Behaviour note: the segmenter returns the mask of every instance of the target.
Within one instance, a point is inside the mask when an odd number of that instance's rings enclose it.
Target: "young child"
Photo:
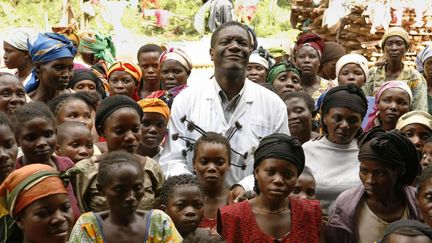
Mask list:
[[[432,160],[432,137],[426,139],[424,144],[423,146],[421,158],[421,162],[420,162],[422,169],[424,169],[431,164]]]
[[[315,200],[315,195],[316,183],[315,178],[312,173],[310,169],[306,166],[303,171],[298,178],[294,188],[293,190],[290,194],[290,198],[302,199]]]
[[[204,213],[204,192],[195,176],[184,174],[177,176],[169,177],[162,187],[161,192],[161,209],[169,215],[173,221],[177,229],[183,238],[196,231],[200,223]]]
[[[11,122],[6,114],[0,111],[0,185],[4,181],[7,176],[14,170],[14,165],[17,158],[18,150],[17,144],[14,133],[14,128]]]
[[[57,131],[56,154],[60,156],[64,156],[69,158],[75,163],[83,159],[89,158],[93,156],[94,150],[93,144],[93,140],[91,132],[83,123],[77,122],[65,122],[58,126]]]
[[[78,220],[73,229],[68,242],[75,243],[114,242],[182,242],[182,238],[176,229],[172,221],[165,213],[160,210],[155,209],[147,210],[140,210],[138,207],[145,194],[144,179],[144,171],[139,158],[132,154],[125,151],[114,151],[101,156],[101,162],[98,168],[97,181],[97,187],[101,195],[105,196],[108,206],[108,211],[96,212],[89,212],[82,215]]]
[[[96,109],[96,107],[99,102],[98,96],[89,92],[81,91],[76,93],[70,94],[63,94],[56,97],[49,102],[48,101],[48,105],[53,114],[55,115],[57,123],[60,124],[67,121],[76,121],[81,122],[86,125],[89,129],[93,129],[94,120],[92,116]]]
[[[30,102],[16,109],[12,118],[16,133],[15,135],[24,155],[16,159],[15,169],[18,169],[29,164],[33,164],[37,163],[50,165],[58,171],[63,172],[74,166],[74,164],[69,158],[61,156],[54,156],[56,141],[56,122],[54,116],[46,105],[41,102]],[[71,184],[69,184],[67,188],[72,208],[74,213],[75,219],[79,218],[80,212],[73,191]]]
[[[231,158],[231,148],[228,140],[223,135],[212,132],[207,132],[197,140],[194,148],[193,167],[199,182],[203,189],[204,195],[204,216],[199,227],[202,228],[213,229],[216,225],[216,217],[218,209],[227,205],[230,200],[229,195],[229,191],[225,186],[225,178],[230,168]]]

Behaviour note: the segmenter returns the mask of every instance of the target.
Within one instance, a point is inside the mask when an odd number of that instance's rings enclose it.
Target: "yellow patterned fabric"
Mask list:
[[[412,110],[421,110],[428,111],[427,96],[427,85],[426,81],[422,75],[415,69],[406,65],[404,65],[403,69],[399,75],[395,80],[405,81],[411,90],[414,98],[412,105]],[[367,96],[374,96],[376,92],[380,89],[381,85],[388,81],[393,81],[391,80],[387,80],[385,66],[386,68],[386,64],[378,66],[372,67],[369,71],[369,79],[367,83],[363,86],[363,90]]]
[[[169,216],[160,210],[153,210],[146,212],[150,218],[148,222],[145,226],[146,228],[147,236],[143,243],[179,243],[183,241],[174,224]],[[68,242],[73,243],[106,243],[107,241],[104,236],[102,221],[101,217],[97,214],[92,212],[82,214],[76,223],[72,231]]]
[[[96,186],[96,178],[98,170],[98,165],[99,161],[97,156],[93,156],[92,158],[82,160],[75,164],[74,172],[72,174],[71,182],[74,189],[80,210],[82,213],[91,211],[98,212],[108,210],[108,206],[105,198],[99,192]],[[152,159],[148,157],[141,157],[146,160],[142,162],[145,173],[144,183],[145,193],[142,201],[140,202],[139,209],[147,210],[158,207],[160,202],[160,191],[165,179],[164,178],[163,173],[158,163],[157,163]]]

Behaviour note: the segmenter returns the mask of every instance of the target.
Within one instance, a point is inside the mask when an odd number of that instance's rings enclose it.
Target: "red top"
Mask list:
[[[320,234],[320,229],[322,222],[321,213],[321,209],[317,200],[308,200],[290,199],[291,217],[291,228],[290,233],[281,239],[277,239],[262,232],[258,226],[250,204],[248,200],[221,208],[219,212],[222,225],[218,221],[218,231],[220,231],[220,227],[222,226],[221,234],[227,243],[239,242],[271,242],[310,243],[319,242]]]
[[[217,223],[217,220],[215,219],[209,219],[205,217],[203,217],[199,226],[198,227],[198,228],[211,229],[215,228]]]

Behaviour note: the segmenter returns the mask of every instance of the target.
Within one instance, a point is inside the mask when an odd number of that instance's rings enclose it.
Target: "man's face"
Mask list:
[[[249,57],[251,51],[250,42],[250,38],[248,32],[244,29],[238,26],[230,26],[225,28],[221,31],[217,33],[215,40],[215,44],[210,50],[211,58],[216,68],[219,68],[233,70],[245,70],[248,63]]]

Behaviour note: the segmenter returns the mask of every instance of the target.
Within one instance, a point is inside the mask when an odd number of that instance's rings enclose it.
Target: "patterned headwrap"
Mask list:
[[[413,101],[413,97],[412,92],[408,85],[407,86],[406,82],[400,81],[389,81],[385,83],[384,83],[375,95],[375,103],[373,107],[373,111],[369,114],[368,118],[368,122],[365,128],[365,131],[367,131],[379,124],[378,118],[379,114],[379,109],[378,105],[379,105],[380,98],[384,91],[391,88],[399,88],[403,90],[409,95],[410,99],[410,108],[411,106]]]
[[[133,96],[132,98],[136,101],[138,101],[141,99],[138,94],[138,87],[140,87],[140,85],[142,78],[142,71],[140,67],[133,63],[128,61],[118,61],[114,63],[113,63],[108,70],[107,75],[108,82],[109,81],[111,74],[116,71],[124,71],[128,73],[135,79],[136,83],[136,87],[134,91]]]
[[[424,70],[424,65],[427,59],[428,59],[432,57],[432,45],[429,45],[420,52],[418,54],[415,61],[417,70],[422,73]]]
[[[16,28],[11,31],[4,37],[4,41],[16,48],[23,51],[28,51],[28,47],[27,42],[28,44],[28,39],[32,39],[37,34],[34,29],[26,28]]]
[[[185,52],[180,49],[176,48],[170,48],[170,49],[162,53],[159,59],[159,66],[161,66],[163,62],[169,60],[173,60],[178,61],[185,69],[189,74],[192,69],[192,62],[190,58]]]
[[[55,33],[40,33],[34,38],[28,40],[28,50],[32,59],[32,63],[44,63],[48,62],[62,58],[74,58],[77,51],[72,42],[63,35]],[[25,91],[28,93],[34,90],[38,87],[38,81],[36,78],[36,71],[33,67],[32,76],[25,87]]]
[[[151,112],[160,114],[165,117],[166,120],[169,120],[170,114],[170,110],[168,106],[165,102],[160,99],[156,98],[146,98],[137,102],[143,110],[144,113]]]
[[[300,49],[304,46],[310,46],[314,48],[317,52],[321,60],[324,50],[324,42],[322,38],[319,35],[311,33],[304,33],[300,35],[299,36],[296,43],[296,44],[294,48],[295,55],[298,51]]]
[[[340,72],[343,67],[348,64],[355,64],[359,66],[362,70],[365,76],[365,83],[367,82],[369,73],[368,65],[368,61],[367,60],[364,56],[357,54],[348,54],[343,56],[337,61],[336,66],[336,79],[338,79],[339,75]]]
[[[68,39],[72,41],[77,48],[80,44],[80,39],[78,35],[76,34],[75,29],[75,28],[71,26],[68,26],[64,27],[52,27],[52,31],[56,33],[65,35]]]
[[[113,42],[111,36],[106,36],[99,33],[84,32],[80,34],[80,38],[81,42],[79,48],[79,52],[85,53],[89,53],[94,54],[95,58],[104,60],[108,65],[108,66],[115,62],[116,50]]]
[[[301,79],[302,76],[301,71],[290,62],[282,62],[272,66],[267,75],[266,82],[267,80],[267,83],[273,84],[274,81],[279,74],[283,72],[293,72],[297,74]]]
[[[43,164],[30,164],[13,171],[0,186],[0,211],[4,214],[2,216],[8,213],[13,217],[20,213],[25,208],[33,202],[39,199],[56,194],[66,194],[68,193],[62,181],[59,177],[59,172],[50,166]]]
[[[400,182],[410,186],[415,179],[420,170],[420,162],[417,151],[414,145],[407,137],[397,130],[393,130],[388,132],[379,127],[375,127],[368,132],[361,135],[358,139],[359,152],[358,157],[359,161],[371,160],[380,162],[392,167],[400,167],[406,169],[399,181]]]

